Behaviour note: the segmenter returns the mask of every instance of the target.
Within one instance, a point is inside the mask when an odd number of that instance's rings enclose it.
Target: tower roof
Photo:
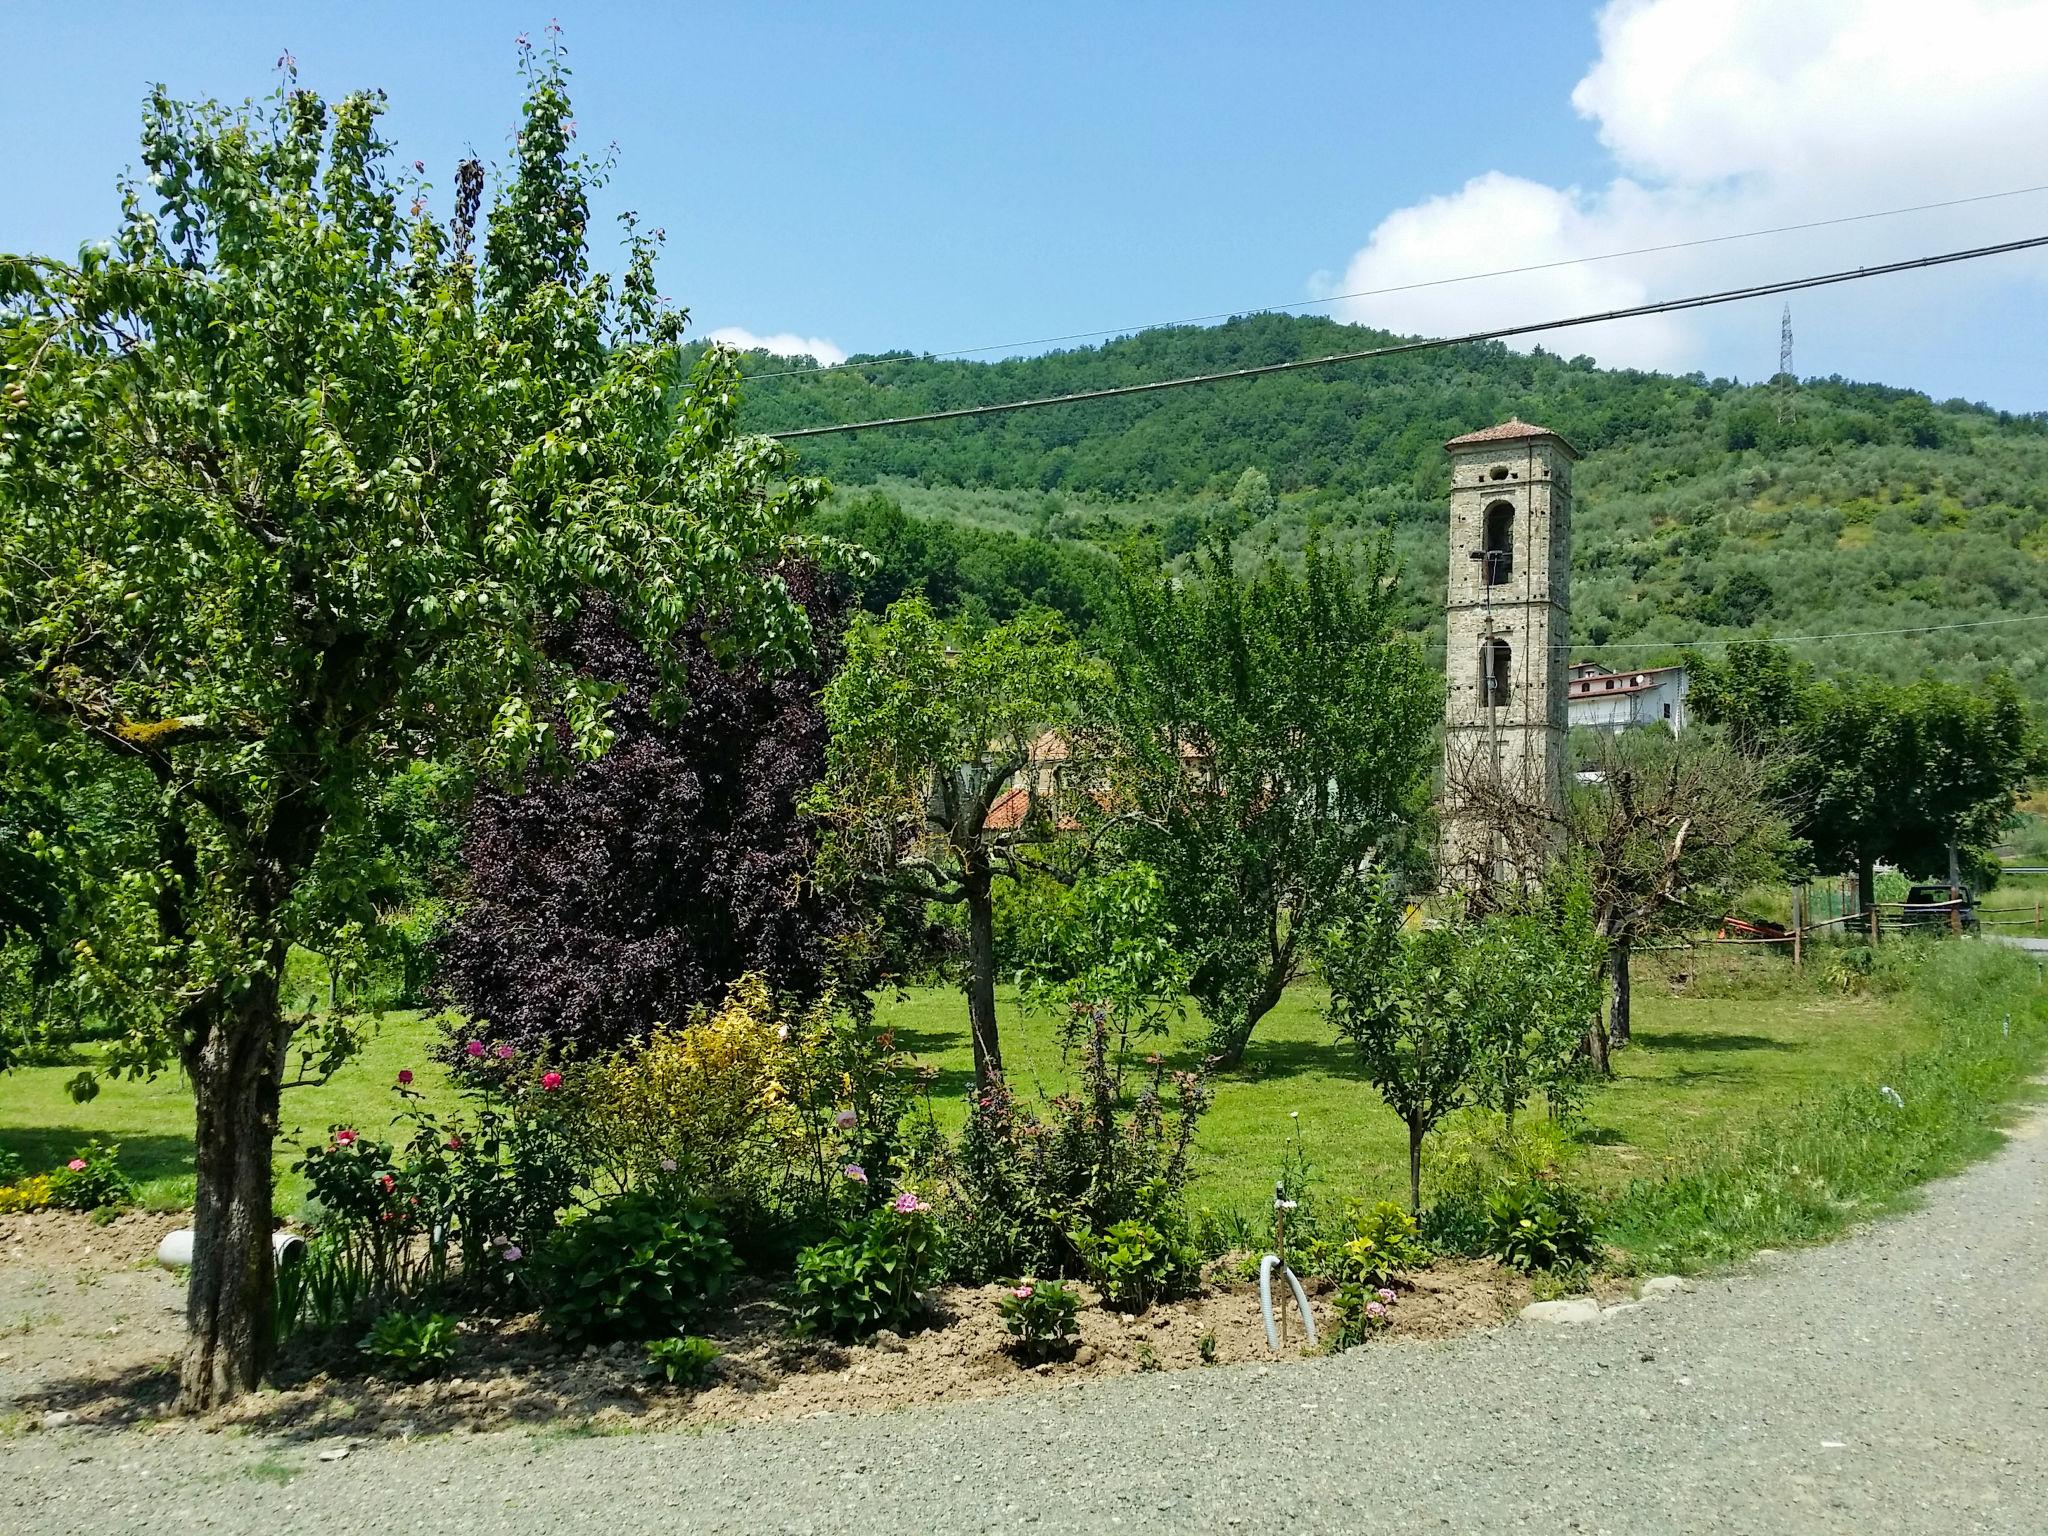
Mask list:
[[[1575,460],[1580,456],[1575,448],[1559,434],[1548,428],[1524,422],[1517,418],[1510,418],[1507,422],[1452,438],[1444,444],[1447,451],[1455,452],[1463,449],[1537,438],[1549,439],[1558,444]]]

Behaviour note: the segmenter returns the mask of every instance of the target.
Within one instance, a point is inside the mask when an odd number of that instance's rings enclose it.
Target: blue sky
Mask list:
[[[2048,182],[2048,7],[2035,0],[1804,0],[1700,0],[1498,5],[861,5],[53,4],[17,0],[0,11],[6,45],[0,105],[0,249],[68,252],[111,226],[146,83],[233,100],[270,89],[279,52],[293,52],[303,84],[327,94],[372,84],[390,93],[389,133],[442,183],[465,149],[501,159],[517,109],[513,37],[562,19],[584,140],[621,149],[601,211],[632,207],[670,235],[662,282],[702,328],[816,340],[841,350],[959,348],[1307,299],[1317,295]],[[1800,371],[1875,378],[2022,409],[2048,409],[2042,261],[1794,300]],[[2048,231],[2048,195],[1817,233],[1329,307],[1348,318],[1437,332]],[[1758,377],[1776,367],[1777,307],[1768,303],[1705,319],[1547,342],[1612,361]],[[1939,34],[1916,34],[1913,11],[1944,16]]]

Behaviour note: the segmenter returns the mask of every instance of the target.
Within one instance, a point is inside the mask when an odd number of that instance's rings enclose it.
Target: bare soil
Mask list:
[[[300,1438],[346,1435],[378,1438],[542,1425],[595,1433],[640,1426],[703,1425],[855,1413],[942,1400],[989,1398],[1110,1376],[1276,1359],[1267,1347],[1256,1289],[1218,1264],[1201,1294],[1133,1316],[1111,1312],[1083,1285],[1079,1343],[1069,1358],[1027,1366],[1013,1356],[997,1310],[1000,1287],[944,1287],[930,1294],[930,1327],[852,1347],[794,1338],[778,1296],[762,1286],[746,1290],[703,1330],[723,1349],[711,1385],[692,1392],[647,1379],[636,1345],[568,1352],[532,1315],[464,1320],[461,1358],[450,1376],[416,1384],[368,1376],[349,1339],[294,1345],[277,1371],[277,1384],[210,1417],[205,1428],[243,1427]],[[0,1217],[0,1413],[29,1428],[54,1410],[85,1424],[143,1423],[169,1414],[182,1327],[182,1279],[152,1262],[159,1238],[183,1222],[177,1216],[129,1214],[104,1227],[72,1213]],[[1491,1262],[1451,1262],[1420,1272],[1401,1291],[1386,1338],[1440,1338],[1500,1324],[1529,1299],[1526,1279]],[[1330,1294],[1311,1291],[1319,1328],[1333,1325]],[[1292,1316],[1283,1357],[1310,1353]]]

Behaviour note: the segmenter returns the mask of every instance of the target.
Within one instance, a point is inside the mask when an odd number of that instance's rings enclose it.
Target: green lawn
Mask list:
[[[1816,1096],[1842,1080],[1865,1078],[1934,1038],[1923,1010],[1907,999],[1830,998],[1793,983],[1781,962],[1744,960],[1748,983],[1733,988],[1719,968],[1705,964],[1689,989],[1778,995],[1675,995],[1660,969],[1639,965],[1636,986],[1636,1047],[1617,1056],[1617,1081],[1590,1099],[1576,1152],[1584,1179],[1609,1187],[1695,1159],[1706,1148],[1726,1145],[1761,1114]],[[1240,1070],[1223,1078],[1198,1140],[1196,1204],[1255,1207],[1268,1195],[1294,1115],[1328,1193],[1398,1197],[1406,1179],[1403,1129],[1329,1038],[1316,990],[1300,987],[1261,1024]],[[147,1083],[109,1082],[91,1104],[73,1105],[62,1087],[77,1069],[49,1066],[0,1075],[0,1142],[35,1170],[55,1165],[91,1134],[117,1141],[151,1204],[174,1207],[190,1198],[191,1123],[189,1097],[175,1073]],[[279,1157],[281,1206],[289,1210],[301,1193],[288,1168],[298,1142],[339,1123],[382,1131],[401,1105],[388,1091],[400,1067],[414,1069],[420,1087],[437,1096],[446,1082],[427,1057],[435,1026],[418,1015],[392,1014],[358,1058],[325,1086],[286,1092]],[[905,1048],[938,1068],[937,1107],[943,1119],[957,1124],[972,1071],[963,1003],[957,992],[924,989],[882,1000],[878,1015]],[[1060,1064],[1050,1017],[1019,1012],[1013,995],[1000,999],[1006,1061],[1021,1092],[1060,1083]],[[1192,1017],[1175,1030],[1174,1047],[1191,1047],[1200,1027]]]

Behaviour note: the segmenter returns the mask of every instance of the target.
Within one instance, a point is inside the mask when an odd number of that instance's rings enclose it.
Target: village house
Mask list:
[[[1675,734],[1682,733],[1687,722],[1686,701],[1688,682],[1686,668],[1676,665],[1615,673],[1590,660],[1574,663],[1569,670],[1566,702],[1569,727],[1615,731],[1662,722]]]

